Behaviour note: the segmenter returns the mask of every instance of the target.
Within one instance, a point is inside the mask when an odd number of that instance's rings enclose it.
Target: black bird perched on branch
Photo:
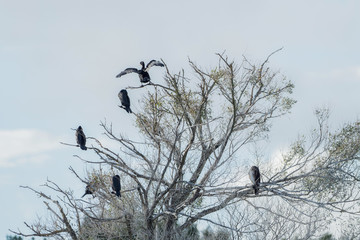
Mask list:
[[[121,107],[125,109],[128,113],[132,113],[131,109],[130,108],[130,99],[126,90],[124,89],[123,89],[119,92],[118,96],[120,100],[122,105]]]
[[[151,67],[154,66],[159,66],[164,67],[164,64],[159,61],[155,60],[151,60],[147,65],[145,69],[145,64],[142,60],[140,63],[142,66],[143,67],[139,70],[135,68],[128,68],[123,71],[116,76],[116,78],[118,78],[126,74],[134,72],[138,74],[141,83],[146,83],[150,82],[150,77],[148,72]]]
[[[93,194],[94,192],[94,190],[90,185],[89,183],[86,187],[84,195],[83,194],[82,199],[85,195],[89,194]]]
[[[82,150],[87,150],[86,143],[86,137],[81,126],[79,126],[76,131],[76,139],[77,143]]]
[[[258,195],[259,191],[260,181],[260,172],[258,167],[254,166],[252,166],[249,172],[249,177],[252,183],[253,183],[253,187],[255,195]]]
[[[121,197],[121,195],[120,190],[121,192],[120,176],[118,175],[116,175],[112,177],[112,186],[113,192],[110,193],[115,194],[117,195],[115,196]]]

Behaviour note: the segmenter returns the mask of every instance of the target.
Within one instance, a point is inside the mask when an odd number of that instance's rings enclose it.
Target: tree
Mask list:
[[[327,234],[329,233],[325,234],[320,238],[318,239],[321,240],[334,240],[333,236],[331,235],[333,234]]]
[[[99,159],[96,163],[77,156],[84,162],[101,165],[84,179],[74,171],[70,169],[84,184],[91,184],[96,190],[94,200],[89,201],[77,199],[71,190],[64,190],[49,179],[44,187],[58,193],[55,198],[41,191],[25,186],[40,196],[52,214],[52,218],[45,222],[38,221],[33,224],[25,224],[32,233],[14,232],[23,236],[38,236],[79,239],[183,239],[186,233],[194,233],[194,224],[201,220],[225,229],[220,233],[240,237],[250,233],[270,239],[286,235],[280,226],[287,225],[286,229],[296,226],[291,236],[296,236],[301,226],[307,228],[307,237],[314,234],[315,225],[326,218],[308,216],[310,211],[321,210],[330,212],[359,213],[355,205],[359,199],[359,170],[360,124],[356,122],[347,125],[337,133],[329,134],[326,123],[328,116],[327,111],[317,110],[318,127],[309,140],[301,138],[292,145],[277,168],[259,169],[263,174],[258,196],[254,196],[251,184],[241,182],[241,173],[244,163],[240,153],[245,152],[248,145],[263,140],[270,130],[272,121],[288,113],[295,102],[290,96],[294,87],[290,81],[268,67],[269,59],[276,51],[259,64],[253,64],[246,58],[238,65],[223,54],[218,54],[219,66],[207,72],[189,60],[190,65],[195,74],[195,78],[188,78],[183,70],[173,75],[167,65],[164,85],[150,83],[147,87],[151,88],[143,99],[142,112],[134,113],[142,142],[127,138],[113,131],[112,124],[101,122],[105,135],[120,146],[115,150],[106,146],[96,138],[88,137],[93,143],[88,149],[93,151]],[[225,221],[221,216],[216,219],[216,214],[225,212],[237,205],[237,216],[244,216],[251,221],[245,226],[241,218],[237,223]],[[111,175],[120,174],[123,189],[120,200],[110,193]],[[268,205],[272,200],[287,204],[288,211],[279,212],[275,205]],[[267,225],[266,217],[272,221]]]
[[[9,240],[22,240],[23,238],[19,236],[6,236],[6,239]]]
[[[6,240],[23,240],[23,238],[19,236],[8,236],[10,235],[6,236]],[[35,240],[34,236],[33,238],[32,236],[31,240]],[[46,238],[42,239],[45,240],[46,240]]]
[[[210,240],[228,240],[232,239],[231,236],[231,235],[228,231],[223,229],[219,229],[215,232],[209,227],[207,227],[203,232],[203,239]]]

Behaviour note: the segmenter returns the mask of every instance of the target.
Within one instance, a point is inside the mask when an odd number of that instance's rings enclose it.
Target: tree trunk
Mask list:
[[[147,239],[150,240],[154,240],[154,224],[153,220],[151,216],[147,216],[147,222],[146,220],[147,228]]]
[[[134,237],[131,224],[133,223],[131,223],[132,221],[132,216],[130,214],[126,213],[125,216],[125,222],[126,224],[129,237],[130,240],[133,240],[134,238]]]
[[[174,228],[174,224],[176,223],[176,219],[175,216],[171,215],[169,215],[166,222],[164,234],[163,239],[165,240],[169,240],[176,239]]]

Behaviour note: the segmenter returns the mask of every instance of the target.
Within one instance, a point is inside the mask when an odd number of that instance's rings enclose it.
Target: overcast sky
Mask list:
[[[118,73],[128,67],[139,67],[139,62],[162,58],[173,72],[188,68],[188,57],[206,69],[217,64],[215,53],[225,51],[231,59],[241,61],[243,55],[255,62],[263,61],[268,54],[281,47],[284,49],[271,58],[270,65],[292,80],[295,85],[294,98],[298,101],[290,114],[274,124],[269,155],[288,144],[300,133],[304,133],[312,127],[314,107],[328,106],[331,110],[331,125],[336,129],[346,122],[358,119],[360,115],[360,46],[360,2],[343,0],[295,1],[281,0],[233,1],[191,0],[176,1],[98,1],[92,0],[80,1],[0,0],[0,190],[2,194],[0,208],[0,239],[5,239],[9,229],[24,228],[23,221],[29,221],[44,214],[44,208],[38,198],[30,192],[20,189],[19,185],[39,186],[49,178],[66,188],[70,187],[81,196],[84,187],[67,170],[71,165],[82,174],[90,168],[71,156],[79,154],[86,158],[95,158],[91,152],[81,152],[77,149],[61,145],[60,141],[75,142],[73,128],[82,125],[88,136],[99,136],[102,132],[98,122],[105,119],[130,137],[136,134],[132,124],[134,117],[119,109],[117,95],[120,89],[138,82],[137,76],[115,79]],[[153,82],[163,83],[164,69],[154,67],[151,71]],[[135,112],[140,106],[141,91],[133,91],[129,94],[132,99],[132,108]]]

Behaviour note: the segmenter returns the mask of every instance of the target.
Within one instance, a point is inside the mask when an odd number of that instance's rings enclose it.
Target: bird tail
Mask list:
[[[80,145],[80,148],[83,150],[87,150],[87,147],[84,145]]]
[[[111,193],[116,195],[116,196],[120,198],[121,196],[121,195],[120,191],[115,191],[117,192],[112,191]]]
[[[82,198],[88,193],[84,193],[81,198]]]
[[[128,113],[132,113],[132,111],[129,106],[128,108],[127,106],[126,110]]]
[[[253,187],[255,195],[258,195],[259,191],[259,186],[255,184],[254,186],[253,184]]]

